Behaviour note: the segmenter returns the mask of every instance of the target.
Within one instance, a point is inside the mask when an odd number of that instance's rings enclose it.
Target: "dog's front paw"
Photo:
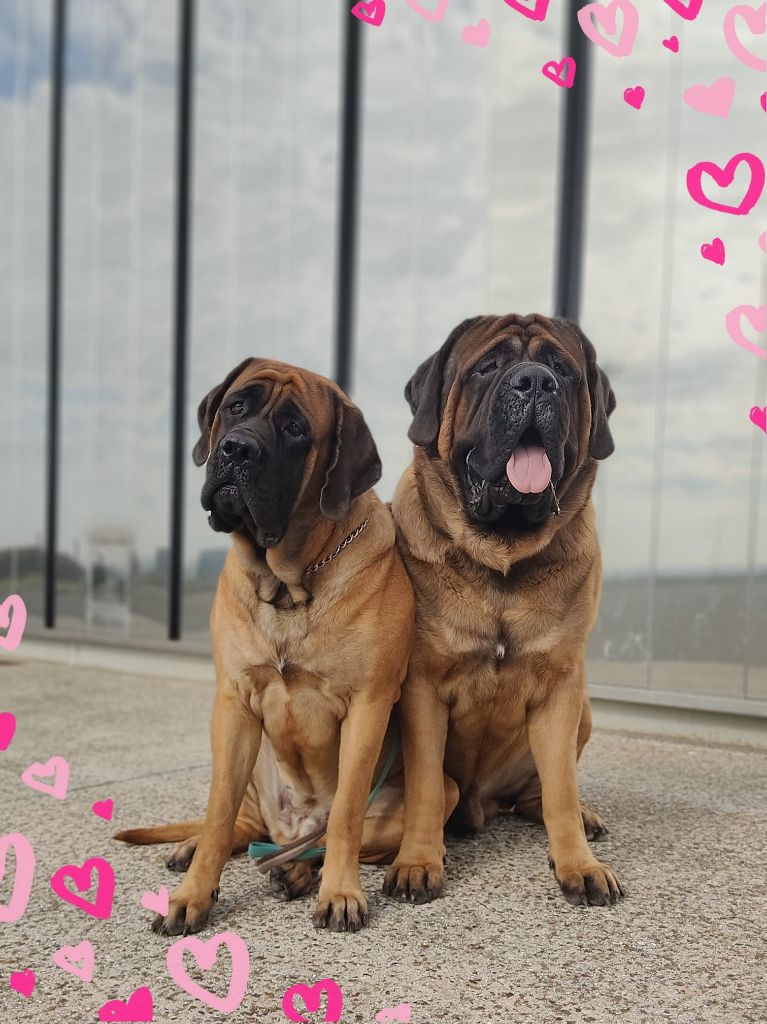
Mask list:
[[[565,899],[574,906],[607,906],[615,904],[625,893],[614,871],[607,865],[594,860],[583,865],[574,866],[554,865],[555,874]]]
[[[323,928],[335,932],[357,932],[366,926],[368,921],[368,907],[366,899],[361,890],[325,895],[320,891],[317,905],[312,917],[312,923],[317,928]]]
[[[383,888],[384,894],[400,901],[423,905],[442,896],[444,885],[444,872],[443,859],[435,853],[429,855],[405,858],[400,856],[393,862],[384,879]]]
[[[156,914],[151,928],[157,934],[173,936],[198,932],[206,925],[213,904],[218,898],[218,889],[199,891],[181,884],[170,896],[168,914]]]

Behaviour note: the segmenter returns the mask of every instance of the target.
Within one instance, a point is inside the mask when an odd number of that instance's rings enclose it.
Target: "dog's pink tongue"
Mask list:
[[[549,485],[551,480],[552,468],[548,457],[543,447],[539,446],[518,447],[509,460],[506,468],[507,476],[511,484],[521,493],[542,493]]]

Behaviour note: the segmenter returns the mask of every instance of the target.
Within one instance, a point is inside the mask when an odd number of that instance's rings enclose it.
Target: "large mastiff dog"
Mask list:
[[[422,903],[439,895],[443,884],[443,770],[458,783],[461,798],[453,820],[467,830],[479,830],[502,809],[510,809],[547,826],[550,861],[565,897],[573,904],[611,904],[623,893],[614,872],[595,858],[587,842],[605,829],[595,814],[579,804],[575,765],[591,731],[584,662],[585,643],[598,611],[601,563],[590,496],[598,463],[614,450],[607,419],[616,404],[608,380],[597,364],[594,348],[576,326],[564,320],[510,315],[477,317],[456,327],[439,351],[420,366],[405,390],[414,417],[408,435],[416,446],[414,461],[400,482],[392,505],[401,548],[416,592],[416,637],[402,704],[406,782],[406,822],[402,847],[385,880],[385,891],[396,897]]]
[[[380,477],[381,466],[375,444],[361,414],[336,385],[322,377],[278,362],[250,358],[233,370],[199,405],[200,438],[193,452],[196,465],[208,464],[201,500],[215,530],[230,532],[232,540],[210,614],[217,685],[212,721],[212,779],[206,820],[120,833],[117,838],[136,843],[183,840],[168,865],[189,872],[171,896],[168,914],[155,920],[154,929],[172,935],[200,930],[218,894],[220,874],[229,856],[257,839],[293,846],[271,860],[273,889],[287,896],[302,895],[313,884],[312,862],[295,859],[305,848],[324,841],[326,852],[314,924],[337,931],[355,931],[367,922],[367,904],[360,886],[359,859],[392,860],[402,834],[402,785],[386,784],[368,809],[371,781],[388,759],[387,727],[406,672],[414,617],[412,589],[396,547],[392,515],[371,490]]]

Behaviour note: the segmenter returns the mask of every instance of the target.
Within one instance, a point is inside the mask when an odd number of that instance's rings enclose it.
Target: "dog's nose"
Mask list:
[[[263,453],[262,447],[255,439],[242,434],[231,433],[222,440],[220,447],[222,455],[231,462],[239,463],[260,461]]]
[[[559,389],[559,383],[554,375],[547,367],[537,364],[526,364],[515,371],[509,379],[508,383],[511,388],[523,397],[527,399],[533,398],[537,393],[556,393]]]

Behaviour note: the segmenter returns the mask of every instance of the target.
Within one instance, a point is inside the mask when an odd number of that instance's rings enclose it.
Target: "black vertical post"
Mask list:
[[[183,541],[183,524],[185,469],[185,419],[187,388],[189,287],[192,189],[194,60],[195,0],[179,0],[179,27],[176,180],[174,331],[172,374],[171,518],[170,525],[169,596],[168,633],[170,640],[180,640],[182,627]]]
[[[567,54],[575,59],[577,68],[576,78],[572,88],[566,89],[560,163],[558,242],[555,314],[578,321],[580,311],[587,170],[588,125],[590,91],[590,76],[591,44],[581,29],[577,17],[578,11],[583,5],[583,0],[568,0],[567,19]]]
[[[66,57],[66,0],[53,0],[53,30],[51,76],[51,129],[49,179],[48,315],[46,469],[45,570],[44,595],[44,623],[47,628],[54,628],[56,619],[56,551],[58,536],[60,382],[60,335],[62,280],[62,238],[64,139],[64,101]]]
[[[361,88],[361,21],[350,14],[350,6],[347,0],[342,0],[342,19],[345,25],[343,60],[341,146],[338,192],[339,219],[338,224],[336,300],[335,381],[347,392],[351,387],[352,366],[356,254],[359,132]]]

